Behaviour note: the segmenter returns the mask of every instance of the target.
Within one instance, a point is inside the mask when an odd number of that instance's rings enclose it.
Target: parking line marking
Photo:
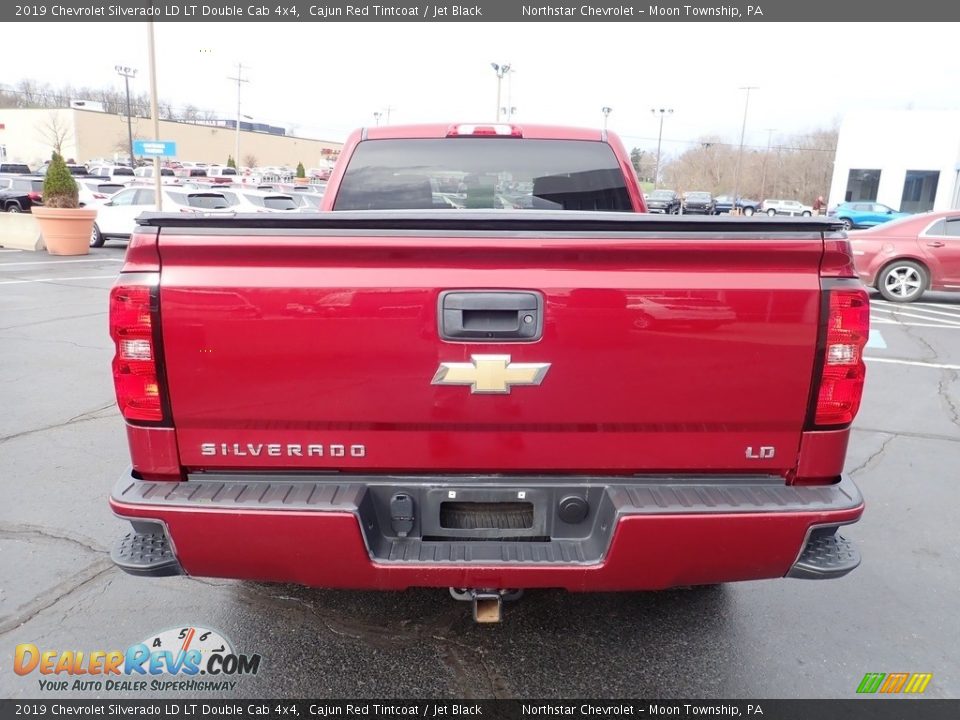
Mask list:
[[[73,280],[113,279],[115,279],[119,276],[115,274],[107,276],[90,276],[68,277],[57,277],[0,281],[0,285],[24,284],[28,283],[51,282],[55,282]]]
[[[919,313],[928,313],[934,315],[940,315],[960,320],[960,313],[956,312],[946,312],[939,310],[928,309],[925,307],[915,307],[911,306],[909,309]],[[878,307],[874,306],[873,309],[882,312],[903,312],[904,308],[888,309],[885,307]],[[926,319],[938,319],[929,317]],[[892,308],[894,306],[887,306]]]
[[[960,327],[960,321],[942,319],[935,317],[931,317],[928,315],[919,315],[900,311],[895,314],[899,316],[910,317],[922,320],[937,322],[950,326]],[[873,308],[874,311],[879,312],[887,312],[892,314],[896,311],[888,310],[881,308]]]
[[[15,262],[13,263],[0,263],[0,270],[7,267],[30,265],[47,265],[54,264],[77,263],[115,262],[124,262],[124,259],[114,258],[104,258],[102,259],[88,259],[66,260],[42,261]]]
[[[938,369],[960,370],[960,365],[935,363],[888,358],[865,357],[864,360],[868,362],[875,362],[927,367]]]
[[[918,327],[940,329],[960,329],[960,326],[942,324],[922,323],[909,323],[892,320],[885,318],[871,317],[870,322],[873,324],[881,324],[904,327]]]

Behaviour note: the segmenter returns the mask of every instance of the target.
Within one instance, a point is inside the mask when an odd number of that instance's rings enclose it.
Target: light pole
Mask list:
[[[603,120],[603,127],[604,133],[607,131],[608,119],[609,116],[612,111],[612,108],[608,106],[605,106],[601,108],[604,117]]]
[[[501,112],[502,111],[506,118],[507,122],[511,121],[512,117],[517,111],[516,106],[506,106],[501,108]]]
[[[383,112],[376,111],[373,113],[375,120],[375,125],[379,127],[380,120],[382,113]]]
[[[244,78],[242,74],[244,67],[242,63],[238,63],[238,68],[236,77],[228,77],[227,80],[235,80],[237,83],[237,102],[236,125],[235,150],[235,164],[240,168],[240,134],[241,112],[241,83],[249,83],[249,80]]]
[[[115,68],[116,72],[125,79],[126,94],[127,114],[128,134],[130,166],[134,167],[134,161],[132,131],[131,108],[129,85],[129,80],[136,77],[137,70],[126,66],[116,65]]]
[[[651,113],[655,115],[659,112],[659,126],[658,141],[654,182],[655,180],[655,189],[658,189],[659,177],[659,172],[661,160],[662,132],[665,114],[672,114],[674,109],[666,108],[661,108],[659,109],[651,109]]]
[[[158,97],[156,75],[156,59],[154,35],[154,21],[148,21],[148,30],[149,76],[152,120],[154,140],[160,141]],[[153,157],[154,192],[157,212],[162,211],[162,187],[159,155]]]
[[[758,86],[746,86],[738,89],[746,91],[746,95],[744,113],[735,176],[733,203],[731,210],[731,214],[736,215],[740,214],[737,205],[739,194],[739,187],[741,167],[746,125],[750,94],[752,90],[758,89]]]
[[[497,76],[497,90],[496,119],[498,123],[500,121],[501,107],[501,87],[503,78],[510,72],[511,66],[507,64],[500,65],[496,63],[491,63],[491,66],[494,70]]]

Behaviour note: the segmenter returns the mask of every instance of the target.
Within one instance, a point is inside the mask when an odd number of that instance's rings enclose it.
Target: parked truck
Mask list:
[[[109,301],[116,390],[133,460],[109,498],[113,512],[133,525],[112,551],[124,571],[147,576],[181,574],[357,589],[448,588],[483,620],[499,620],[501,601],[527,588],[555,587],[575,591],[653,590],[767,578],[833,578],[855,569],[860,554],[837,530],[860,519],[864,499],[842,466],[863,388],[869,305],[840,224],[830,220],[648,215],[627,152],[612,132],[522,125],[371,127],[350,136],[324,195],[325,213],[281,215],[143,214]]]

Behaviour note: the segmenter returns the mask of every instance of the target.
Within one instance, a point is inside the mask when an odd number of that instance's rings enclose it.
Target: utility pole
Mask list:
[[[154,21],[148,21],[148,43],[151,114],[153,121],[153,134],[155,142],[160,140],[159,125],[158,95],[156,77],[156,63],[154,37]],[[153,163],[156,208],[158,212],[162,210],[162,188],[159,156],[154,156]]]
[[[759,89],[758,86],[746,86],[738,89],[746,91],[746,97],[737,163],[736,167],[733,204],[731,214],[740,215],[737,205],[739,198],[739,187],[741,167],[746,125],[750,94],[752,90]]]
[[[126,94],[129,156],[130,162],[130,166],[134,167],[134,158],[133,149],[132,130],[131,107],[129,85],[129,80],[136,77],[137,70],[126,66],[116,65],[115,68],[116,72],[125,79]]]
[[[657,153],[655,171],[655,189],[657,189],[659,184],[659,172],[661,161],[662,133],[664,119],[667,114],[672,114],[674,109],[666,108],[660,108],[658,109],[651,109],[651,113],[655,115],[659,112],[659,127]]]
[[[228,77],[227,80],[233,80],[237,82],[237,103],[236,126],[235,153],[235,163],[238,168],[241,166],[240,157],[240,133],[241,111],[241,83],[249,83],[248,79],[243,78],[243,72],[244,66],[240,61],[238,68],[236,77]]]
[[[393,110],[398,109],[390,104],[384,108],[385,114],[386,112],[385,124],[388,125],[390,124],[390,120],[391,114]]]

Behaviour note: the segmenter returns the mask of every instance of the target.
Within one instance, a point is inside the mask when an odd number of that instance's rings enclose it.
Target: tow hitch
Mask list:
[[[478,623],[499,623],[502,619],[502,602],[519,599],[523,595],[523,590],[458,588],[449,588],[450,593],[454,600],[471,602],[474,621]]]

